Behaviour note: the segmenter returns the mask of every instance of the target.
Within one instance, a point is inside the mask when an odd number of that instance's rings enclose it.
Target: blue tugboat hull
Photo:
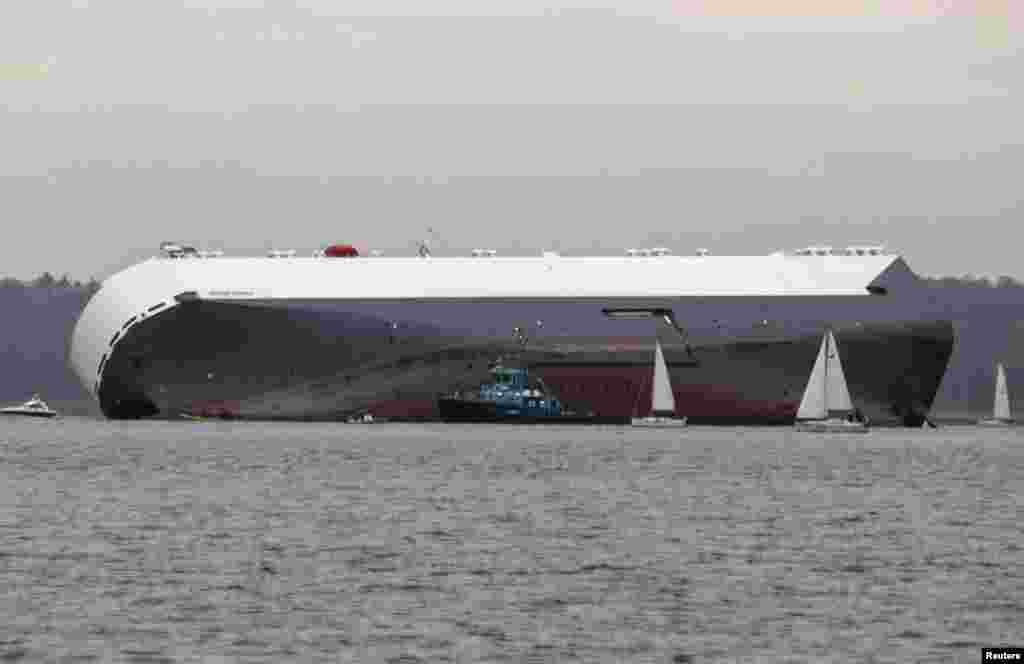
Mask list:
[[[500,407],[494,403],[472,400],[449,398],[443,398],[438,401],[438,410],[440,419],[445,422],[482,423],[560,424],[608,424],[613,425],[628,424],[631,419],[626,416],[607,415],[603,416],[569,415],[538,415],[524,414]]]

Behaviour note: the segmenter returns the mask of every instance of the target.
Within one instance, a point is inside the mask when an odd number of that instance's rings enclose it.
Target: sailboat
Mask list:
[[[1010,411],[1009,397],[1006,378],[1004,368],[1002,364],[998,362],[993,411],[993,417],[978,421],[978,426],[997,427],[1003,427],[1012,425],[1013,421]]]
[[[864,433],[868,431],[868,423],[862,418],[854,418],[854,409],[846,382],[834,336],[830,329],[823,338],[821,346],[796,416],[795,428],[799,431],[827,433],[836,432]]]
[[[681,427],[687,424],[687,417],[679,418],[675,416],[675,403],[668,372],[660,342],[656,341],[652,396],[652,415],[647,417],[633,417],[632,426],[655,427]]]

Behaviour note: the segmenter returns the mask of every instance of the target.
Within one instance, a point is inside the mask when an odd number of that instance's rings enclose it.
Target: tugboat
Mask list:
[[[30,400],[18,406],[14,406],[0,409],[0,415],[4,415],[34,417],[51,418],[56,416],[57,412],[49,408],[45,402],[36,394]]]
[[[492,382],[482,384],[476,393],[457,393],[440,398],[438,404],[441,421],[452,422],[556,424],[629,424],[629,417],[580,415],[564,410],[560,401],[538,379],[532,387],[527,369],[504,367],[499,363],[491,369]]]

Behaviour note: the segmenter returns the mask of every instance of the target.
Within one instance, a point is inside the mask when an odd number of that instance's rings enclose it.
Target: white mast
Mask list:
[[[828,353],[826,367],[826,404],[828,412],[837,411],[851,412],[853,408],[851,397],[849,393],[837,346],[831,330],[827,333],[828,345]]]

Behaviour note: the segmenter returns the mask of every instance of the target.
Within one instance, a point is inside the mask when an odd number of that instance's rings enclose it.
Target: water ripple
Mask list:
[[[164,662],[195,661],[521,662],[890,661],[973,661],[982,645],[1024,643],[1024,446],[1017,432],[881,430],[855,440],[798,436],[785,429],[701,429],[665,433],[614,428],[477,427],[116,423],[71,418],[52,422],[12,423],[0,442],[0,588],[0,661]]]

